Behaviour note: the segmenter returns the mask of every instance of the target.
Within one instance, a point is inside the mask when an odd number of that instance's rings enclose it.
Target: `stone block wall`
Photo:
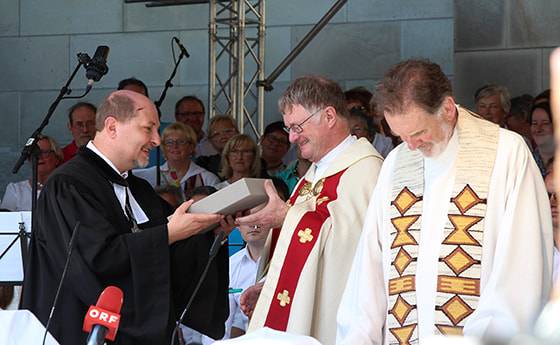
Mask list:
[[[208,102],[208,37],[209,5],[203,4],[153,8],[146,8],[142,3],[126,4],[121,0],[1,0],[0,5],[0,119],[0,167],[0,199],[8,182],[20,180],[31,176],[27,162],[17,175],[10,173],[25,141],[42,120],[51,104],[77,64],[76,53],[83,52],[92,56],[97,45],[108,45],[111,49],[108,60],[109,71],[85,99],[97,104],[116,87],[119,80],[132,76],[142,79],[148,86],[151,98],[157,101],[172,70],[171,37],[178,36],[192,57],[182,62],[162,107],[162,121],[172,121],[174,101],[187,94],[194,94]],[[281,119],[276,104],[279,96],[292,80],[306,73],[316,73],[338,80],[344,90],[361,84],[371,90],[386,69],[400,60],[412,57],[429,58],[439,63],[453,81],[458,100],[469,107],[469,96],[479,84],[489,81],[507,84],[512,90],[512,95],[522,92],[534,93],[548,86],[547,58],[559,39],[556,35],[560,10],[557,1],[503,0],[478,1],[424,0],[349,0],[330,22],[273,84],[274,90],[265,94],[265,124]],[[306,34],[334,4],[336,0],[268,0],[266,6],[266,43],[265,76],[269,75]],[[72,141],[67,129],[67,109],[76,101],[66,100],[59,105],[44,133],[56,137],[63,146]],[[87,83],[83,69],[76,76],[71,86],[73,95],[79,95]]]
[[[560,2],[540,0],[498,0],[480,1],[459,0],[455,2],[455,55],[455,94],[457,101],[470,108],[474,107],[474,92],[481,86],[487,83],[497,83],[507,87],[512,98],[525,93],[535,95],[549,87],[549,56],[553,49],[560,45],[560,37],[557,33],[560,28]]]

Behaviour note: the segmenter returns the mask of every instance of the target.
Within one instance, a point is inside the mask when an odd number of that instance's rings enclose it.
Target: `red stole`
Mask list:
[[[311,211],[304,214],[298,223],[292,235],[274,294],[275,297],[271,303],[264,326],[282,331],[286,330],[295,292],[303,269],[312,250],[317,242],[323,223],[331,216],[327,205],[338,198],[337,189],[341,177],[346,169],[324,179],[320,189],[321,180],[317,183],[314,189],[310,188],[311,183],[306,180],[299,184],[289,201],[292,206],[297,207],[296,200],[300,197],[306,197],[304,203],[313,197],[316,204],[315,211]]]

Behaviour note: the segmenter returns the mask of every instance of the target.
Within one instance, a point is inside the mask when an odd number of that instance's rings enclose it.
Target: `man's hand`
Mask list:
[[[185,239],[194,235],[211,225],[220,221],[224,217],[219,214],[213,214],[209,215],[203,214],[193,214],[187,213],[188,208],[193,204],[194,200],[189,200],[180,205],[173,214],[168,224],[168,231],[169,245],[177,241]]]
[[[263,282],[257,284],[246,289],[241,296],[240,301],[240,305],[242,310],[247,317],[251,318],[264,284]]]
[[[218,235],[220,231],[224,230],[224,238],[228,238],[227,237],[237,226],[235,223],[234,219],[231,215],[227,215],[227,216],[220,219],[220,226],[214,229],[214,236]]]
[[[239,212],[236,217],[235,222],[237,225],[258,226],[265,229],[276,228],[280,228],[289,209],[289,207],[278,195],[270,184],[273,183],[269,180],[266,180],[264,186],[269,199],[267,204],[263,209],[256,213],[244,216]]]

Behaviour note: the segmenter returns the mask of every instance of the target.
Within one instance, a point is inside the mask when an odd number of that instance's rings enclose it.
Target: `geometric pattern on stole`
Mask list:
[[[480,282],[483,239],[484,219],[486,213],[489,185],[495,162],[499,137],[499,126],[498,126],[461,107],[457,126],[460,145],[457,161],[456,173],[444,233],[444,239],[440,248],[438,271],[435,316],[435,334],[462,335],[463,328],[468,318],[477,307],[480,295]]]
[[[391,267],[389,272],[388,293],[388,310],[387,321],[389,344],[418,344],[415,276],[421,225],[423,182],[423,156],[417,151],[404,150],[400,151],[396,160],[391,201],[391,224],[390,235]]]
[[[338,198],[337,189],[340,180],[346,169],[334,175],[321,179],[313,186],[309,181],[302,181],[298,190],[293,193],[290,203],[296,206],[298,202],[302,202],[300,198],[307,202],[311,199],[316,203],[315,210],[304,214],[297,225],[290,241],[273,296],[264,326],[285,332],[288,323],[292,304],[294,303],[294,294],[298,284],[301,275],[303,268],[314,246],[317,242],[323,223],[331,216],[327,205]]]
[[[461,335],[468,316],[476,309],[480,294],[480,269],[482,253],[483,229],[483,221],[486,208],[486,199],[481,199],[468,183],[462,190],[451,198],[450,209],[439,254],[435,318],[435,334],[452,335]]]
[[[467,318],[476,308],[480,293],[480,274],[484,221],[489,183],[495,160],[500,127],[459,106],[457,129],[460,146],[457,158],[456,174],[438,263],[438,277],[435,312],[435,325],[434,334],[462,334],[462,330]],[[389,344],[418,344],[415,280],[416,266],[421,225],[424,166],[423,156],[417,150],[411,151],[404,144],[398,153],[394,168],[391,209],[391,267],[389,275],[389,303],[388,314]]]

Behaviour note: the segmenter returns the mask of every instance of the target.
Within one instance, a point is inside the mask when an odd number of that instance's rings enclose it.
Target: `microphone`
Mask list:
[[[88,63],[86,67],[86,78],[89,79],[88,83],[86,87],[89,90],[93,85],[93,83],[99,81],[103,75],[107,74],[108,70],[106,63],[108,55],[110,50],[108,46],[98,46],[95,52],[94,56]]]
[[[175,344],[175,341],[179,326],[185,318],[186,314],[192,303],[206,275],[210,265],[212,261],[217,254],[219,249],[221,246],[223,238],[225,234],[223,230],[216,236],[209,252],[209,258],[202,274],[191,296],[176,325],[173,331],[172,336],[171,345]]]
[[[87,340],[87,345],[99,345],[103,344],[105,339],[114,341],[120,320],[120,314],[119,316],[123,301],[123,293],[120,288],[113,286],[108,286],[101,294],[95,306],[90,306],[85,318],[83,326],[83,330],[90,333]]]
[[[62,285],[65,279],[67,272],[70,260],[71,255],[77,244],[77,239],[80,228],[80,221],[77,221],[75,226],[69,243],[69,247],[67,255],[66,261],[61,277],[55,296],[53,304],[45,327],[45,331],[43,339],[43,345],[45,342],[49,327],[53,317],[55,308],[62,288]]]
[[[186,58],[189,58],[190,56],[187,51],[186,49],[177,37],[173,37],[173,39],[178,45],[181,51]]]
[[[209,259],[210,261],[213,260],[222,244],[223,243],[221,243],[225,233],[224,232],[223,230],[219,232],[219,233],[214,240],[209,252]]]

